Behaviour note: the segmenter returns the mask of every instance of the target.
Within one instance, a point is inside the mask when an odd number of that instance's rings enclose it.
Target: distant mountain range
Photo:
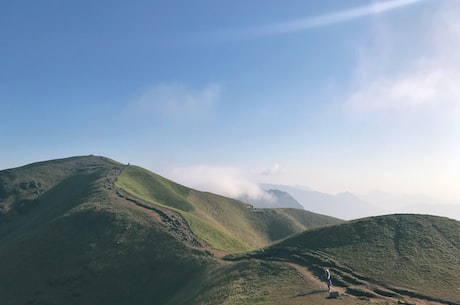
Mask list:
[[[393,194],[382,192],[372,192],[366,195],[358,196],[348,192],[344,192],[333,195],[316,191],[304,186],[293,186],[263,183],[258,185],[266,191],[272,194],[277,190],[286,194],[282,196],[276,196],[277,200],[266,207],[276,207],[277,204],[282,205],[286,205],[294,201],[301,205],[302,208],[316,213],[328,215],[346,220],[356,219],[364,217],[395,213],[409,213],[426,214],[447,217],[460,220],[460,204],[426,196],[418,195],[405,195]],[[283,198],[291,198],[284,202]]]
[[[269,184],[260,184],[261,188],[268,190],[279,190],[287,193],[291,196],[307,210],[321,214],[330,215],[338,218],[347,220],[376,215],[383,214],[384,210],[378,207],[371,205],[350,193],[346,192],[333,195],[312,190],[308,188],[304,187]]]

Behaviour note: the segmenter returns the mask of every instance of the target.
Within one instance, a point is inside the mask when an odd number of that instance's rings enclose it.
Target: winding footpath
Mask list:
[[[307,268],[294,263],[289,262],[287,264],[297,270],[303,277],[305,281],[311,284],[315,287],[318,287],[318,292],[327,292],[327,286],[325,282],[326,281],[322,281],[315,276]],[[332,286],[332,292],[337,292],[341,295],[345,294],[345,290],[341,287]]]

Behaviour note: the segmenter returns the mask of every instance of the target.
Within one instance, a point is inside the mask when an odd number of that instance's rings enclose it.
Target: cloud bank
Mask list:
[[[441,198],[459,198],[458,183],[460,176],[460,163],[457,157],[460,153],[460,79],[460,17],[460,3],[445,1],[434,11],[427,13],[421,22],[407,23],[391,23],[384,19],[380,20],[374,30],[374,41],[361,49],[360,60],[355,72],[354,83],[346,99],[346,111],[363,133],[373,137],[369,146],[362,146],[367,152],[369,163],[378,174],[370,173],[369,177],[375,177],[374,187],[401,192],[425,192]]]
[[[233,198],[237,198],[242,196],[246,196],[250,199],[264,199],[271,200],[272,198],[269,194],[259,187],[257,180],[264,176],[276,174],[279,170],[280,166],[275,164],[267,173],[267,169],[259,170],[248,170],[240,168],[227,166],[201,165],[193,165],[195,166],[177,167],[171,170],[167,175],[171,179],[185,185],[202,191],[206,191]]]
[[[275,175],[279,173],[281,169],[281,166],[278,164],[274,164],[273,166],[266,168],[261,169],[263,170],[257,171],[255,172],[260,175],[265,176]]]
[[[381,70],[390,70],[389,67],[395,65],[392,61],[396,62],[397,50],[392,49],[392,44],[403,48],[392,39],[393,33],[386,37],[377,31],[375,32],[376,39],[380,39],[374,49],[368,49],[361,60],[359,75],[355,89],[348,98],[348,103],[352,110],[362,112],[374,113],[381,112],[398,112],[413,113],[418,111],[451,112],[460,112],[460,55],[458,51],[460,47],[460,22],[458,18],[460,11],[458,7],[453,10],[445,8],[433,16],[433,27],[420,38],[426,48],[420,51],[418,55],[405,61],[403,67],[391,69],[392,73],[380,75],[376,71],[375,67],[385,65]],[[382,60],[383,55],[379,55],[378,49],[385,49],[389,58]]]

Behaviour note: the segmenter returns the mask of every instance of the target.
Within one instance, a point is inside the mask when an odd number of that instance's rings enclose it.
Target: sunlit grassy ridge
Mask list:
[[[193,206],[186,200],[190,190],[178,184],[172,182],[160,176],[150,172],[140,167],[134,166],[128,166],[123,169],[122,173],[118,178],[116,184],[118,186],[146,201],[152,201],[158,204],[186,212],[193,210]]]
[[[321,272],[326,267],[336,268],[336,279],[341,283],[340,276],[359,279],[377,283],[384,283],[388,286],[405,288],[426,295],[434,296],[441,299],[460,302],[460,222],[446,218],[424,215],[388,215],[357,220],[341,224],[310,230],[287,239],[270,247],[261,255],[267,257],[296,257],[312,264]]]
[[[231,252],[248,250],[264,246],[272,242],[309,228],[339,222],[339,220],[330,217],[318,215],[302,210],[287,209],[265,210],[254,210],[248,205],[239,201],[209,193],[197,191],[175,183],[169,180],[136,166],[126,166],[118,178],[116,185],[132,195],[148,202],[172,209],[180,213],[188,222],[194,233],[214,248]]]

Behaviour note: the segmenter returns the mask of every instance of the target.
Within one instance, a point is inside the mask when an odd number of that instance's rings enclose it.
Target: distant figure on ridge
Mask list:
[[[325,277],[328,289],[328,292],[331,292],[332,281],[331,280],[331,276],[330,272],[328,268],[326,268],[325,271],[324,277]]]

